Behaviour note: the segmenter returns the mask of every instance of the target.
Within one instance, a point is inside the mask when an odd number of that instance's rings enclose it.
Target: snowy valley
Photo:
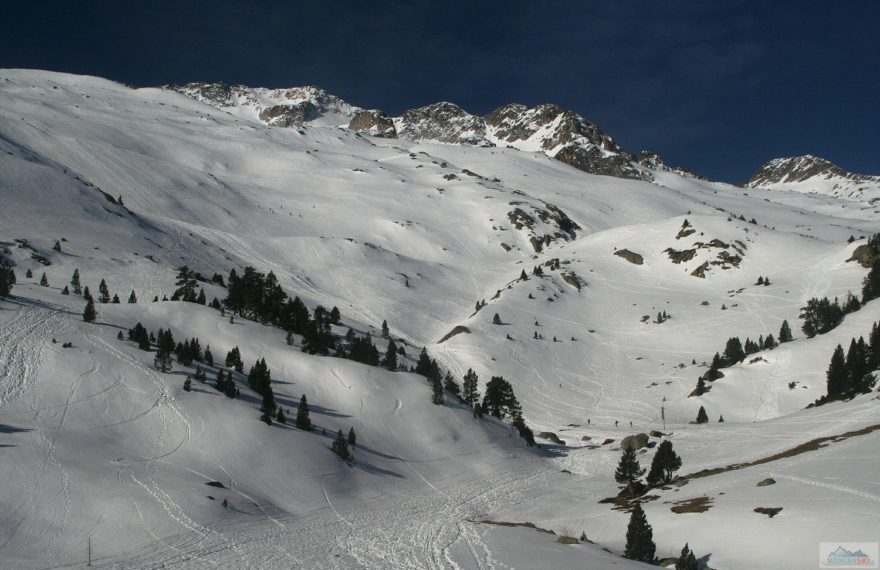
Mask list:
[[[0,260],[16,274],[10,295],[0,299],[0,564],[11,568],[146,568],[450,568],[454,569],[649,568],[623,556],[633,506],[615,478],[624,437],[645,433],[634,454],[646,469],[663,442],[671,442],[683,463],[674,481],[647,489],[640,503],[652,528],[657,558],[672,564],[687,542],[703,568],[818,568],[819,542],[876,541],[880,530],[879,396],[875,385],[811,407],[829,391],[826,373],[836,347],[863,337],[876,356],[864,355],[862,376],[876,374],[880,284],[862,291],[880,260],[880,182],[812,157],[773,160],[744,187],[705,180],[648,152],[630,153],[584,118],[553,105],[506,105],[480,118],[448,102],[407,111],[399,117],[357,107],[315,87],[269,90],[213,83],[135,89],[106,79],[29,70],[0,70]],[[443,378],[461,387],[470,370],[482,395],[493,376],[508,381],[537,445],[531,447],[511,419],[478,414],[467,402],[417,369],[423,349]],[[247,297],[236,307],[219,308],[247,267],[276,279],[284,301],[298,298],[315,321],[254,316],[271,302]],[[196,338],[214,357],[156,367],[157,341],[142,351],[127,333],[139,322],[150,334],[169,329],[177,342]],[[826,297],[844,305],[824,332],[806,335],[802,307]],[[271,372],[272,414],[264,414],[265,395],[248,383],[248,370],[262,358]],[[96,299],[94,322],[83,321],[84,299],[70,283],[75,270]],[[192,292],[204,292],[204,303],[173,300],[184,265]],[[357,433],[348,462],[330,451],[338,433]],[[299,429],[294,422],[303,395],[308,402],[313,430]],[[379,354],[345,358],[368,333]],[[217,373],[232,368],[232,398],[215,386]],[[755,341],[740,357],[726,359],[733,338]],[[382,364],[390,337],[397,348],[397,368]],[[223,359],[236,346],[244,365],[239,373]],[[98,301],[101,280],[120,303]],[[785,321],[794,338],[779,339]]]

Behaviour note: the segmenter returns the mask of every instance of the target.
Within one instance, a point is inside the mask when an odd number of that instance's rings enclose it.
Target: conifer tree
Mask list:
[[[671,482],[676,471],[681,468],[682,463],[680,458],[673,449],[672,443],[668,440],[664,440],[658,447],[656,454],[654,456],[647,478],[648,484],[653,486],[659,484],[667,484]]]
[[[130,304],[136,304],[137,302],[137,298],[134,290],[132,289],[131,291],[127,302]]]
[[[70,284],[73,289],[73,293],[78,295],[82,295],[82,290],[78,268],[74,272],[71,279]]]
[[[349,460],[351,457],[347,441],[341,429],[340,429],[337,434],[336,438],[331,448],[334,453],[338,455],[341,459]]]
[[[397,348],[393,340],[389,338],[388,343],[385,354],[384,361],[385,367],[389,370],[396,370],[398,365],[397,352]]]
[[[461,392],[460,388],[458,384],[455,380],[450,371],[447,371],[446,375],[444,379],[444,390],[448,392],[461,399]]]
[[[187,377],[184,382],[183,386],[183,390],[187,392],[190,392],[192,388],[191,387],[192,381],[190,377]]]
[[[276,418],[275,419],[278,423],[282,424],[286,424],[286,418],[283,412],[283,409],[279,406],[277,410]]]
[[[707,423],[708,421],[708,416],[703,406],[701,406],[698,412],[696,423],[699,424]]]
[[[213,367],[214,365],[214,361],[213,356],[210,350],[210,346],[208,344],[205,349],[204,356],[203,358],[206,365]]]
[[[686,543],[681,552],[675,566],[675,570],[698,570],[698,566],[696,558],[693,552],[689,548],[688,544]]]
[[[640,477],[644,476],[645,470],[640,467],[635,449],[625,449],[622,453],[616,470],[614,475],[617,483],[626,486],[631,495],[635,495],[636,486]]]
[[[356,435],[354,430],[352,426],[348,434],[347,442],[350,447],[353,448],[356,446]]]
[[[478,404],[480,396],[478,389],[478,383],[479,379],[477,373],[469,368],[468,371],[463,378],[463,385],[462,396],[464,401],[467,405],[472,407]]]
[[[386,320],[383,320],[381,327],[381,333],[382,337],[388,339],[390,336],[390,331]]]
[[[93,323],[96,319],[97,314],[93,300],[90,298],[88,298],[86,304],[83,314],[83,321],[89,323]]]
[[[271,385],[267,384],[262,392],[261,412],[270,416],[274,415],[276,408],[276,404],[273,391]]]
[[[297,428],[310,431],[313,429],[309,416],[309,408],[305,394],[303,394],[300,401],[295,422]]]
[[[528,277],[524,269],[523,269],[520,276],[520,280],[524,281],[528,280]]]
[[[225,366],[230,368],[234,368],[237,372],[241,373],[243,370],[243,364],[240,353],[239,348],[235,345],[227,354],[225,360]]]
[[[728,341],[724,353],[724,358],[728,365],[732,365],[742,361],[745,358],[746,354],[738,337],[731,337]]]
[[[835,400],[844,397],[847,391],[848,379],[848,372],[842,346],[838,344],[833,353],[832,358],[826,373],[827,383],[827,395],[829,400]]]
[[[41,277],[40,281],[40,285],[44,287],[48,287],[49,285],[48,279],[45,272],[44,272]]]
[[[788,320],[784,320],[781,326],[779,334],[779,343],[784,343],[789,342],[793,339],[790,327],[787,321]]]
[[[33,278],[33,272],[31,268],[29,268],[26,270],[25,277],[29,279]]]
[[[436,405],[442,405],[444,402],[444,393],[442,384],[438,376],[437,377],[432,378],[432,403]]]
[[[648,563],[653,563],[655,558],[656,546],[653,540],[653,533],[651,525],[648,522],[640,503],[637,502],[632,512],[627,531],[626,538],[626,545],[624,557],[630,559]]]
[[[498,313],[495,313],[493,317],[493,324],[496,325],[501,325],[502,323],[501,319]]]
[[[88,287],[86,286],[83,291],[83,298],[87,300],[89,299],[93,299],[93,298]]]
[[[7,297],[10,295],[12,288],[16,281],[14,271],[11,267],[0,266],[0,297]]]
[[[111,303],[116,304],[120,304],[120,299],[118,295],[119,294],[114,294]]]
[[[60,252],[62,251],[60,242],[57,240],[56,240],[52,248],[55,251]]]
[[[99,295],[98,299],[99,303],[105,304],[110,302],[110,296],[108,287],[105,280],[103,278],[99,285]]]
[[[525,422],[521,414],[516,414],[512,423],[514,428],[518,430],[520,436],[525,439],[528,446],[532,448],[535,444],[533,431]]]
[[[224,390],[226,396],[231,399],[237,397],[238,393],[238,390],[232,377],[232,371],[227,372],[225,385]]]
[[[62,295],[68,295],[70,294],[69,289],[67,285],[66,284],[62,290]]]
[[[701,396],[706,393],[706,388],[704,379],[701,377],[698,379],[696,387],[692,395]]]
[[[329,318],[330,324],[335,325],[340,325],[341,314],[337,306],[333,306],[330,312]]]

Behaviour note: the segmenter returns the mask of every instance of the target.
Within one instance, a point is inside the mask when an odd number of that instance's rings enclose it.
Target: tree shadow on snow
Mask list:
[[[9,434],[14,433],[25,432],[29,432],[33,430],[29,428],[21,428],[4,424],[0,424],[0,433]]]

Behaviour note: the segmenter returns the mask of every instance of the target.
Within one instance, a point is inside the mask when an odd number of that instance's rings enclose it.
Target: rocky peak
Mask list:
[[[387,138],[397,138],[397,132],[392,119],[383,112],[378,110],[366,110],[356,113],[349,124],[349,129],[369,134],[373,136]]]
[[[286,127],[298,127],[308,122],[324,119],[329,124],[336,124],[350,120],[360,109],[315,86],[307,86],[276,89],[254,88],[242,85],[229,86],[223,83],[189,83],[184,85],[172,85],[165,88],[181,93],[199,101],[227,111],[261,121],[271,126]]]
[[[439,102],[423,107],[405,111],[402,116],[394,122],[400,137],[412,140],[426,140],[454,144],[462,144],[476,146],[494,146],[486,137],[486,126],[483,118],[468,113],[455,104],[447,102]]]
[[[587,172],[625,178],[652,179],[651,173],[637,165],[633,156],[616,144],[614,140],[595,125],[576,113],[553,104],[543,104],[532,108],[519,104],[510,104],[498,108],[488,114],[485,120],[492,138],[496,143],[526,150],[539,151]]]
[[[773,159],[765,164],[754,174],[746,185],[750,188],[777,188],[808,192],[814,192],[874,204],[880,199],[880,176],[863,175],[849,172],[825,159],[811,155]]]

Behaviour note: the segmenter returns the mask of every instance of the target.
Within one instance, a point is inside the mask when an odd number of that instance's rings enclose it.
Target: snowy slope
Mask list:
[[[700,180],[645,161],[653,182],[590,174],[547,156],[539,135],[522,137],[521,149],[498,145],[453,144],[430,137],[377,138],[341,127],[358,109],[317,90],[273,92],[235,88],[135,89],[97,78],[25,70],[2,70],[0,78],[0,240],[20,279],[11,301],[0,301],[0,444],[4,446],[0,556],[9,567],[57,567],[81,563],[89,536],[97,563],[106,567],[501,568],[638,567],[621,559],[627,516],[597,501],[616,494],[613,472],[621,436],[661,428],[660,406],[688,472],[762,459],[810,440],[874,426],[877,402],[869,396],[804,412],[804,407],[824,393],[824,372],[834,346],[869,332],[879,313],[872,303],[825,336],[801,338],[797,315],[806,298],[859,291],[866,269],[846,259],[880,225],[876,212],[834,196],[741,188]],[[867,433],[800,455],[699,479],[665,492],[646,507],[661,557],[674,556],[687,541],[716,568],[753,567],[768,559],[778,568],[804,568],[824,535],[815,520],[832,520],[846,541],[877,534],[877,483],[857,473],[876,472],[875,434]],[[472,367],[484,382],[498,374],[511,381],[534,432],[555,431],[568,445],[528,450],[507,423],[474,419],[462,405],[433,406],[423,377],[310,355],[285,345],[283,332],[188,303],[143,303],[174,290],[175,268],[184,263],[207,276],[250,265],[276,274],[284,290],[314,306],[340,307],[344,325],[375,334],[384,319],[413,358],[423,346],[458,379]],[[238,344],[247,366],[261,356],[270,364],[276,395],[292,412],[301,393],[313,403],[313,419],[328,435],[259,423],[258,398],[242,386],[242,399],[228,400],[208,385],[182,392],[185,369],[162,375],[150,368],[152,356],[115,337],[138,321],[210,344],[216,359]],[[797,340],[728,369],[704,397],[687,398],[707,364],[730,336],[776,335],[787,318]],[[59,294],[76,267],[93,292],[102,278],[124,299],[134,289],[141,304],[100,305],[98,325],[82,323],[82,298]],[[361,443],[349,468],[327,450],[331,434],[353,426]],[[533,524],[575,537],[584,532],[598,544],[561,545],[537,530],[481,524],[486,519]],[[295,120],[306,107],[319,109],[304,129],[267,127],[262,111],[288,104],[275,118]],[[715,501],[708,513],[675,515],[666,501],[707,495]],[[756,530],[734,541],[722,531],[731,520]],[[700,405],[725,424],[690,425]],[[772,520],[751,511],[764,506],[785,508]],[[755,491],[754,483],[769,475],[779,484]],[[615,254],[623,249],[641,255],[641,265]],[[858,468],[842,468],[842,456],[858,457]],[[205,286],[209,299],[226,295],[221,287]],[[755,286],[758,276],[771,277],[771,286]],[[441,341],[456,326],[469,330]],[[44,271],[51,287],[36,284]],[[653,322],[661,310],[672,318]]]

